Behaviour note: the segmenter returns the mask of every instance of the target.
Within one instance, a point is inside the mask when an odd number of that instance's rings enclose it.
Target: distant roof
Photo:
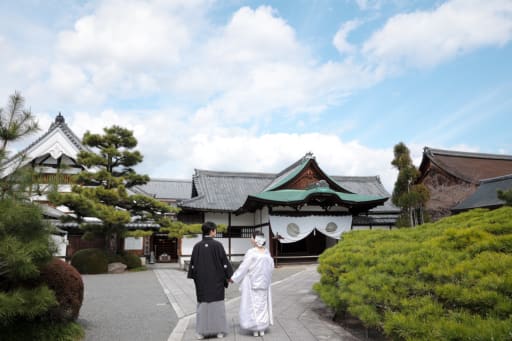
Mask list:
[[[268,204],[285,206],[294,205],[301,205],[305,203],[309,204],[314,203],[314,205],[324,205],[329,206],[337,204],[352,208],[357,207],[364,211],[381,204],[388,198],[378,196],[357,194],[340,192],[334,190],[326,186],[317,186],[306,189],[284,189],[272,191],[264,191],[258,194],[253,195],[249,195],[247,200],[244,204],[244,209],[251,211]]]
[[[512,174],[512,156],[508,155],[464,152],[436,149],[424,147],[423,158],[419,169],[423,175],[426,173],[429,161],[453,176],[469,183],[478,184],[480,180],[485,179],[492,178],[509,174]]]
[[[190,199],[192,194],[192,180],[160,179],[156,179],[152,178],[147,184],[143,185],[134,186],[129,189],[136,193],[143,194],[161,200],[178,200]]]
[[[510,174],[505,176],[482,180],[475,192],[452,209],[453,212],[458,212],[476,208],[496,208],[502,206],[505,202],[502,200],[498,199],[497,192],[499,190],[504,190],[504,191],[512,189],[512,174]]]
[[[208,211],[229,211],[233,212],[242,206],[249,195],[255,195],[260,193],[267,189],[276,188],[291,174],[304,162],[304,157],[278,174],[270,173],[230,172],[199,170],[196,169],[193,178],[193,187],[192,191],[195,195],[189,200],[184,201],[178,206],[185,208]],[[378,176],[367,176],[363,177],[351,176],[331,176],[330,178],[340,186],[348,191],[358,194],[383,197],[389,197],[389,194],[382,185]],[[400,212],[400,209],[395,206],[389,200],[383,205],[371,210],[371,212]]]
[[[234,211],[240,207],[244,202],[249,194],[257,194],[275,178],[276,174],[258,173],[228,172],[201,170],[196,169],[193,178],[193,192],[195,192],[196,196],[181,203],[180,207],[200,210],[217,211]]]
[[[304,157],[300,159],[276,175],[274,180],[261,191],[271,191],[285,185],[290,181],[312,162],[316,165],[315,158],[312,153],[307,153]],[[346,188],[340,188],[340,184],[338,183],[323,172],[323,170],[318,167],[316,167],[317,171],[325,178],[334,189],[343,192],[347,192]]]
[[[54,122],[50,126],[47,132],[42,135],[28,146],[24,149],[12,157],[6,162],[8,162],[24,154],[33,147],[49,136],[54,130],[59,129],[62,131],[72,144],[80,150],[85,150],[86,148],[81,141],[76,135],[68,126],[65,122],[63,115],[59,111],[59,113],[56,117]]]
[[[365,195],[370,195],[384,197],[390,197],[383,205],[375,207],[371,212],[381,212],[400,213],[400,208],[396,207],[392,202],[389,194],[382,184],[379,176],[330,176],[344,188],[353,193]]]
[[[66,124],[63,116],[60,112],[46,133],[43,134],[28,146],[7,160],[4,165],[4,174],[10,174],[14,169],[25,165],[35,159],[41,158],[43,160],[51,156],[55,159],[61,159],[62,155],[66,155],[69,159],[74,161],[78,152],[82,150],[89,150]],[[25,159],[20,158],[25,155]]]

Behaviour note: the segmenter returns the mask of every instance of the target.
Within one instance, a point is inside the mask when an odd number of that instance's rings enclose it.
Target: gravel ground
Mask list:
[[[83,303],[78,321],[85,329],[85,341],[112,341],[116,340],[131,341],[146,340],[163,341],[167,340],[177,322],[177,317],[162,289],[153,271],[149,270],[140,272],[129,272],[121,274],[83,275],[85,290]]]

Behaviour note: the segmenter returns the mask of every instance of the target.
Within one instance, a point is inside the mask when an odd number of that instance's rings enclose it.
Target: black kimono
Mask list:
[[[227,323],[224,304],[225,292],[228,282],[233,274],[233,268],[226,255],[223,245],[211,237],[204,236],[202,241],[197,243],[193,249],[188,271],[188,277],[194,280],[198,305],[196,319],[196,333],[203,335],[213,335],[219,333],[227,333]]]

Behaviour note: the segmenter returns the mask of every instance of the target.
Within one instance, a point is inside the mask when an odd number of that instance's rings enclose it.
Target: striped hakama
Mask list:
[[[215,335],[219,333],[227,334],[228,328],[226,316],[225,303],[224,301],[217,301],[213,302],[205,302],[197,304],[196,325],[196,333],[204,336],[211,335]]]

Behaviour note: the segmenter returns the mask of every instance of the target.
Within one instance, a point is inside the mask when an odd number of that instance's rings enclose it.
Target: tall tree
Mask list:
[[[402,141],[394,146],[394,158],[391,163],[394,167],[398,169],[398,175],[395,184],[392,196],[392,202],[402,209],[402,214],[401,219],[396,223],[400,226],[414,226],[423,223],[426,217],[424,212],[425,205],[428,200],[430,195],[428,189],[422,184],[414,184],[420,174],[418,170],[413,164],[408,147]]]
[[[27,188],[20,183],[22,170],[17,167],[9,167],[9,174],[0,173],[0,332],[1,338],[8,340],[10,331],[20,329],[20,323],[31,326],[36,325],[38,320],[46,314],[52,306],[57,305],[55,293],[44,284],[37,284],[41,268],[51,259],[54,248],[50,238],[52,227],[44,221],[41,211],[35,204],[29,202],[26,197],[18,194],[24,192]],[[24,98],[16,91],[10,98],[6,108],[0,108],[0,171],[7,162],[9,144],[14,142],[36,131],[38,127],[34,117],[29,110],[24,109]],[[23,155],[19,155],[16,160],[22,160]],[[18,161],[14,164],[19,166],[22,161]]]
[[[25,109],[25,98],[18,92],[14,92],[9,98],[6,108],[0,108],[0,198],[4,198],[7,196],[12,196],[17,194],[24,193],[27,186],[30,186],[31,175],[18,168],[24,159],[24,155],[19,155],[14,167],[10,170],[9,174],[3,174],[9,153],[7,148],[9,144],[18,140],[39,130],[38,124],[30,109]]]
[[[149,176],[135,173],[134,167],[144,159],[139,151],[132,150],[137,146],[137,141],[130,130],[117,126],[104,128],[104,134],[93,134],[88,131],[84,134],[82,143],[90,149],[79,152],[77,162],[83,165],[87,168],[78,174],[71,193],[51,193],[49,197],[56,204],[66,206],[73,211],[85,232],[85,237],[93,235],[105,237],[106,246],[113,252],[117,252],[117,241],[127,233],[126,224],[134,219],[145,220],[151,220],[166,226],[168,219],[165,214],[178,211],[177,209],[150,197],[138,194],[129,194],[128,189],[136,185],[141,185],[149,182]],[[94,223],[86,222],[86,217],[97,217],[101,222]]]

